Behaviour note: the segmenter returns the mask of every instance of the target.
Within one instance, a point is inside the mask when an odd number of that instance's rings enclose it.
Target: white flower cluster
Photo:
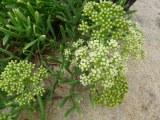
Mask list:
[[[84,43],[83,39],[79,39],[77,42],[73,42],[72,45],[73,48],[77,48],[83,44]]]
[[[130,26],[129,29],[128,35],[123,38],[122,41],[123,45],[124,45],[123,49],[123,53],[130,54],[135,58],[137,59],[138,58],[143,58],[145,54],[143,50],[142,51],[143,42],[144,44],[143,37],[143,33],[138,24],[130,21],[128,21]]]
[[[67,60],[71,54],[71,50],[68,48],[69,49],[65,49],[64,54],[66,56]]]
[[[110,49],[114,50],[120,47],[119,43],[115,40],[111,39],[112,40],[107,41],[107,45]]]
[[[8,96],[17,95],[16,99],[15,100],[21,105],[29,103],[32,101],[34,101],[34,96],[37,95],[41,95],[44,93],[44,89],[41,84],[41,81],[47,79],[48,77],[47,70],[44,68],[42,66],[37,69],[37,72],[33,73],[33,71],[35,67],[35,65],[26,61],[21,61],[19,62],[15,61],[11,61],[6,67],[4,72],[0,75],[0,87],[3,91],[7,92]]]
[[[84,34],[88,33],[87,35],[91,34],[90,40],[87,42],[84,41],[79,47],[78,42],[71,45],[72,53],[72,63],[81,70],[80,78],[80,82],[85,86],[89,86],[90,88],[91,94],[97,104],[104,104],[107,106],[112,107],[116,105],[121,103],[124,97],[124,96],[128,89],[128,85],[126,81],[127,63],[129,56],[133,56],[135,58],[142,58],[144,55],[144,51],[142,50],[143,40],[143,35],[142,31],[138,25],[134,22],[128,20],[124,18],[125,13],[122,7],[116,5],[111,2],[107,1],[103,1],[101,0],[100,3],[93,2],[89,2],[84,6],[83,15],[87,18],[80,25],[79,30]]]
[[[78,48],[80,46],[84,43],[83,39],[79,39],[78,41],[72,43],[71,47],[74,49]],[[67,61],[72,54],[72,49],[68,48],[64,50],[64,54]],[[70,44],[69,42],[68,44]]]
[[[110,54],[110,48],[114,48],[113,47],[112,41],[114,44],[113,40],[111,40],[111,44],[108,44],[108,46],[104,45],[104,43],[99,40],[95,40],[93,41],[89,41],[86,46],[79,47],[75,52],[75,58],[77,65],[81,70],[84,73],[80,75],[80,81],[84,86],[89,85],[100,86],[98,87],[103,88],[103,93],[106,89],[108,90],[112,89],[114,87],[119,87],[118,85],[122,83],[118,83],[117,85],[117,79],[125,75],[126,71],[126,66],[124,61],[123,58],[120,53],[116,52],[112,52],[114,53]],[[123,94],[127,91],[125,90],[124,89],[125,92],[118,93],[121,95],[125,95]],[[117,104],[116,101],[115,104],[111,103],[110,105],[108,104],[105,105],[112,106],[111,104],[115,105]],[[97,99],[97,103],[99,103],[98,97]],[[111,95],[115,93],[113,91]],[[107,93],[105,92],[105,94],[109,94]],[[116,93],[118,92],[116,91],[115,91]],[[104,101],[107,99],[103,98],[105,99]],[[116,47],[118,46],[113,46]]]

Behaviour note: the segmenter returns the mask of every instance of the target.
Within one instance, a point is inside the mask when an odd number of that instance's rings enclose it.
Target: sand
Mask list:
[[[47,120],[103,120],[160,120],[160,0],[138,0],[131,9],[138,9],[137,13],[134,15],[133,20],[137,21],[143,29],[145,38],[145,43],[144,48],[147,54],[144,60],[137,61],[133,61],[128,64],[128,71],[127,75],[129,87],[129,91],[126,95],[122,104],[118,106],[111,109],[103,106],[98,106],[94,109],[90,104],[87,94],[87,92],[83,92],[84,100],[81,105],[81,109],[83,114],[82,117],[76,113],[72,113],[70,117],[64,119],[64,113],[67,107],[67,106],[63,109],[57,109],[58,107],[59,100],[55,100],[51,104],[47,106]],[[22,114],[21,120],[26,120],[26,114]],[[32,120],[39,120],[38,113]]]

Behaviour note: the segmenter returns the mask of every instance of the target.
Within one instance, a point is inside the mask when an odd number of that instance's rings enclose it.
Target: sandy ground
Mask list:
[[[64,119],[71,120],[160,120],[160,0],[137,0],[133,8],[138,10],[133,19],[138,22],[144,31],[145,39],[145,43],[144,48],[147,54],[144,60],[138,61],[132,61],[128,66],[129,68],[127,76],[129,85],[129,91],[126,95],[123,103],[115,108],[110,109],[103,106],[97,106],[95,109],[90,105],[87,93],[83,93],[84,100],[81,106],[81,109],[83,113],[82,117],[74,112],[69,118],[64,118],[65,109],[56,109],[59,102],[58,99],[51,104],[47,106],[47,120],[66,120]],[[27,120],[23,118],[27,115],[26,114],[22,114],[23,117],[20,118],[20,120]],[[36,115],[32,120],[39,120]]]

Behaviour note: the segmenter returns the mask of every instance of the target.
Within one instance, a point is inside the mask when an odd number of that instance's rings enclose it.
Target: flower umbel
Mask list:
[[[107,106],[112,107],[119,104],[123,101],[124,96],[128,89],[128,85],[126,81],[127,63],[129,56],[131,56],[134,58],[141,58],[144,56],[144,52],[142,48],[143,42],[143,33],[138,24],[127,19],[125,16],[126,13],[121,6],[118,6],[109,1],[102,1],[102,0],[98,3],[94,2],[89,2],[84,6],[83,15],[85,18],[79,26],[79,29],[82,33],[86,37],[90,35],[89,41],[80,42],[83,43],[78,47],[78,42],[71,45],[70,50],[73,46],[72,56],[73,55],[72,59],[72,63],[81,70],[80,81],[84,86],[89,86],[91,94],[97,104],[103,104]]]
[[[27,104],[34,100],[35,99],[34,96],[39,95],[43,95],[44,91],[44,89],[42,86],[41,81],[47,79],[48,77],[47,70],[41,66],[41,67],[38,68],[36,72],[33,72],[34,69],[35,71],[35,65],[26,61],[21,61],[19,62],[15,61],[11,61],[6,67],[4,72],[0,75],[0,88],[8,94],[8,96],[11,96],[16,95],[15,101],[17,101],[20,105]]]
[[[75,51],[75,59],[78,67],[81,69],[82,73],[80,76],[80,82],[85,86],[92,86],[91,89],[91,93],[95,98],[96,103],[102,103],[106,105],[111,107],[118,104],[122,102],[124,94],[127,92],[128,86],[127,88],[127,83],[125,79],[126,69],[127,69],[123,57],[120,53],[116,52],[115,52],[111,54],[110,51],[110,46],[105,46],[102,42],[98,40],[93,40],[95,41],[89,41],[87,45],[79,48]]]

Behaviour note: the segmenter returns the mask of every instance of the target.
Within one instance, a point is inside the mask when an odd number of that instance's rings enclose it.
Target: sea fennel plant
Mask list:
[[[0,120],[10,119],[17,120],[22,110],[27,110],[29,114],[29,119],[32,119],[32,112],[36,110],[37,107],[40,107],[42,120],[48,119],[45,115],[45,109],[43,104],[46,100],[50,102],[53,99],[61,98],[55,89],[63,84],[66,84],[70,86],[68,91],[59,106],[61,109],[68,101],[72,102],[65,114],[66,117],[74,110],[81,113],[79,106],[80,103],[83,99],[79,90],[80,87],[85,86],[89,88],[91,99],[98,104],[103,104],[107,106],[112,107],[122,102],[125,94],[129,88],[126,79],[127,65],[126,63],[130,55],[134,58],[142,58],[144,54],[142,49],[143,41],[143,34],[137,23],[130,21],[128,14],[134,11],[124,11],[127,7],[126,0],[112,0],[108,1],[90,0],[14,0],[0,0],[1,4],[0,5],[1,10],[0,17],[0,33],[1,31],[0,49],[0,109],[3,113],[4,108],[9,108],[8,113],[0,114]],[[48,71],[51,77],[47,82],[51,83],[44,92],[44,88],[42,85],[42,80],[48,79]],[[36,69],[33,63],[37,63],[46,68],[40,67]],[[27,60],[33,62],[32,64],[22,60]],[[44,93],[43,97],[40,96]]]
[[[0,88],[7,93],[8,96],[12,96],[16,95],[15,101],[19,103],[19,105],[29,104],[30,102],[35,100],[34,96],[38,95],[42,95],[44,93],[44,89],[41,84],[41,81],[47,79],[48,77],[47,70],[44,68],[42,66],[38,68],[37,72],[33,72],[34,68],[35,70],[35,65],[26,61],[21,61],[19,62],[15,61],[11,61],[6,67],[4,73],[3,71],[0,77]]]
[[[5,70],[1,73],[0,78],[0,90],[1,90],[5,92],[7,96],[6,97],[4,100],[4,105],[2,102],[0,107],[2,110],[3,106],[5,107],[9,107],[9,113],[5,113],[0,116],[0,118],[4,118],[4,117],[8,120],[9,118],[14,119],[16,119],[16,116],[20,116],[18,115],[25,109],[27,109],[32,112],[35,106],[35,101],[37,97],[39,102],[40,102],[41,96],[44,94],[45,90],[42,84],[42,80],[44,80],[48,79],[48,74],[46,69],[41,66],[39,68],[35,69],[35,65],[26,61],[19,61],[21,62],[16,61],[12,61],[8,63],[8,64],[5,68]]]
[[[84,36],[84,40],[80,40],[81,42],[78,41],[76,47],[74,42],[71,48],[66,49],[67,56],[70,57],[72,56],[72,65],[76,67],[80,68],[81,72],[80,76],[79,76],[81,84],[89,87],[91,96],[95,103],[99,104],[103,104],[107,106],[112,107],[122,102],[125,94],[128,89],[128,85],[126,80],[127,62],[130,55],[134,58],[142,58],[144,55],[144,51],[142,50],[143,40],[143,34],[138,24],[134,22],[127,19],[126,13],[121,6],[116,5],[111,2],[107,1],[100,1],[99,3],[95,2],[89,2],[84,5],[83,15],[85,18],[79,26],[79,30],[82,31],[82,35]]]

